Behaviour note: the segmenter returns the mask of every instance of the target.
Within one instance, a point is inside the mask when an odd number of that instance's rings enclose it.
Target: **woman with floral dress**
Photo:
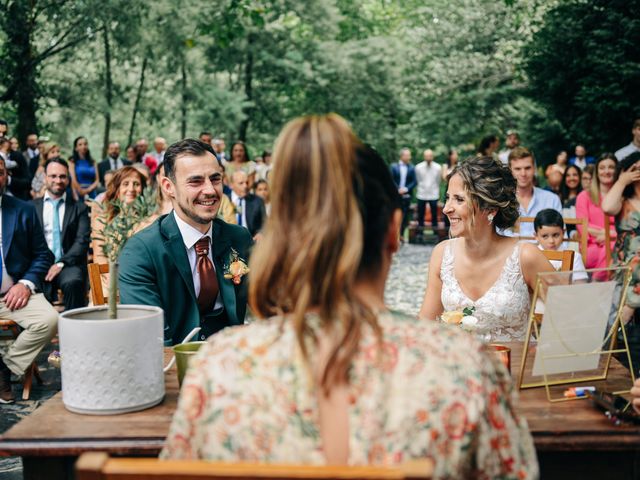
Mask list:
[[[384,286],[394,252],[399,248],[400,200],[386,164],[378,154],[358,141],[343,118],[333,115],[298,118],[284,128],[273,152],[279,167],[272,172],[272,215],[251,257],[249,303],[259,320],[247,326],[226,329],[211,337],[191,362],[161,458],[308,464],[395,465],[414,459],[433,459],[436,478],[535,478],[539,474],[533,444],[525,422],[514,410],[515,394],[508,372],[473,336],[441,323],[424,322],[387,310],[383,300]]]

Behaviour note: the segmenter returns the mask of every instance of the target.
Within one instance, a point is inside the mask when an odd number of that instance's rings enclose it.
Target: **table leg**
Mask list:
[[[23,476],[24,480],[73,480],[74,476],[74,467],[77,457],[22,457],[23,469]]]

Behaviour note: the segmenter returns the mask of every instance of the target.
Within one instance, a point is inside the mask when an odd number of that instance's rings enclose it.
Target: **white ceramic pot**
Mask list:
[[[118,305],[118,319],[108,319],[108,306],[92,307],[71,310],[60,315],[58,328],[60,342],[63,403],[67,409],[75,413],[103,415],[123,413],[141,410],[161,403],[165,393],[163,366],[164,337],[163,332],[163,310],[157,307],[138,305]]]

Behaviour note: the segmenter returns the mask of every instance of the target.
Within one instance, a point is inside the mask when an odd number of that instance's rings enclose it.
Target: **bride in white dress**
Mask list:
[[[450,219],[450,234],[453,238],[437,245],[430,259],[427,288],[419,318],[434,320],[445,311],[462,310],[466,307],[475,307],[474,315],[478,320],[478,331],[488,335],[491,341],[524,340],[531,302],[530,293],[535,285],[537,272],[553,271],[552,267],[540,250],[533,244],[521,242],[514,238],[500,235],[498,231],[512,227],[519,217],[519,206],[516,196],[516,182],[509,169],[496,162],[490,157],[480,157],[467,160],[456,167],[449,176],[446,201],[443,213]]]

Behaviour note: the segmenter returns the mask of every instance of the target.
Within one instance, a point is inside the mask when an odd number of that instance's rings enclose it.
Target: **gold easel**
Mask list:
[[[572,272],[550,272],[538,274],[531,307],[528,326],[518,381],[518,389],[545,387],[547,397],[550,402],[559,402],[583,398],[587,397],[565,398],[552,398],[550,387],[555,386],[590,382],[603,381],[607,379],[613,353],[626,353],[629,364],[630,376],[632,385],[635,380],[625,327],[621,320],[622,311],[626,300],[626,293],[631,277],[631,270],[627,267],[595,269],[585,271],[591,276],[600,272],[607,272],[606,278],[622,277],[622,289],[614,322],[608,327],[600,348],[594,351],[559,354],[547,356],[536,351],[536,356],[541,354],[540,361],[543,372],[541,381],[525,381],[525,372],[527,365],[527,359],[531,360],[532,352],[532,340],[540,338],[541,330],[539,326],[544,319],[544,314],[537,314],[535,310],[539,299],[546,299],[549,286],[572,285]],[[564,372],[572,375],[567,378],[558,378],[550,379],[544,361],[606,354],[606,359],[603,367],[599,366],[593,370],[603,369],[601,373],[577,378],[573,372]],[[622,332],[623,348],[616,348],[617,332],[619,327]],[[629,389],[613,392],[615,395],[629,393]],[[564,345],[566,350],[572,350],[568,346]],[[555,372],[554,377],[561,375]],[[560,342],[564,343],[559,335]]]

